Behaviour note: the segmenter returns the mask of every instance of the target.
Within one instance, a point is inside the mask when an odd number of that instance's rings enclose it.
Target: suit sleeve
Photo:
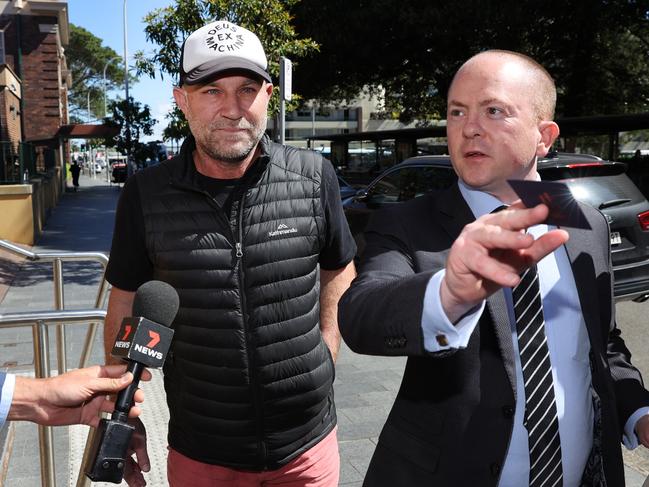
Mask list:
[[[645,389],[642,376],[638,369],[631,363],[631,353],[628,349],[621,335],[621,331],[616,325],[613,280],[613,271],[611,257],[608,223],[600,213],[598,221],[599,225],[593,229],[601,232],[601,239],[607,243],[605,247],[606,253],[604,258],[607,263],[607,278],[605,284],[607,293],[610,298],[601,300],[602,305],[606,302],[611,309],[609,314],[610,318],[606,335],[606,358],[614,385],[618,415],[618,420],[621,430],[629,418],[640,408],[649,406],[649,392]]]
[[[405,213],[410,205],[400,205],[384,211],[379,211],[371,220],[365,233],[366,246],[360,266],[359,274],[342,298],[339,304],[339,324],[343,338],[350,348],[358,353],[374,355],[430,355],[425,351],[422,324],[423,304],[427,286],[431,278],[442,266],[432,267],[423,271],[415,269],[414,252],[410,245],[411,240],[408,233],[412,226],[407,223],[409,214]],[[445,351],[438,354],[447,354],[451,352]]]

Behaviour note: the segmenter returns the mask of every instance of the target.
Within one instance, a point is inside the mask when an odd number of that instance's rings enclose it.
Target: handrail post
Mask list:
[[[81,354],[79,364],[79,368],[85,368],[88,364],[90,355],[95,339],[97,330],[99,323],[94,322],[89,324]],[[103,272],[95,302],[95,307],[101,310],[104,306],[107,293],[107,282],[104,276],[105,272]]]
[[[53,273],[54,295],[55,309],[60,310],[64,310],[64,291],[62,269],[62,262],[60,258],[55,258],[53,261]],[[63,375],[67,370],[66,347],[65,324],[56,324],[56,339],[57,359],[58,373]]]
[[[40,457],[41,477],[41,483],[42,487],[56,487],[53,448],[53,433],[51,427],[38,425]],[[42,321],[38,321],[33,327],[34,364],[36,377],[41,378],[49,377],[50,373],[48,344],[48,331],[47,324]]]

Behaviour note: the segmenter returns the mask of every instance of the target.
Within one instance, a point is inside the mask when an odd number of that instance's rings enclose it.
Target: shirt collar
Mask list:
[[[481,190],[469,186],[458,178],[458,183],[460,191],[476,219],[495,210],[497,208],[503,205],[503,202],[494,196]],[[537,172],[535,180],[540,180],[540,176]]]
[[[459,188],[461,193],[476,219],[491,212],[503,204],[499,199],[488,193],[471,187],[467,185],[462,181],[458,179]]]

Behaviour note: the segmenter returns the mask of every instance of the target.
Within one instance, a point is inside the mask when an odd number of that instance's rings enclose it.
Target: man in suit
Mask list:
[[[365,486],[536,486],[625,485],[620,440],[632,449],[640,443],[649,446],[649,395],[615,324],[607,221],[597,210],[580,205],[592,229],[559,229],[545,223],[548,207],[524,208],[506,181],[510,179],[536,180],[536,158],[545,156],[560,132],[553,120],[556,92],[553,80],[544,68],[526,56],[506,51],[487,51],[470,58],[457,72],[448,93],[447,131],[449,150],[459,183],[446,191],[432,193],[376,214],[366,232],[367,245],[357,279],[339,302],[339,321],[343,338],[355,352],[378,355],[407,355],[408,359],[400,391],[380,437],[365,480]],[[493,212],[503,205],[510,205],[505,211]]]

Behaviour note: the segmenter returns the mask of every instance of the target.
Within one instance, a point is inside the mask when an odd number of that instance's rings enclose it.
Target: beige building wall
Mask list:
[[[0,239],[5,239],[15,243],[30,245],[34,245],[34,226],[32,196],[32,185],[0,185]]]

